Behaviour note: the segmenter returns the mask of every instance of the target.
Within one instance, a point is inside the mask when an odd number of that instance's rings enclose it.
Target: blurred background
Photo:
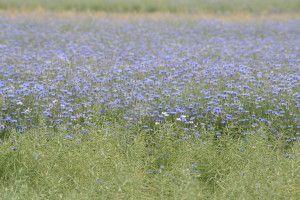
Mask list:
[[[188,13],[215,13],[222,14],[240,12],[259,14],[289,13],[298,13],[300,10],[300,0],[0,0],[0,10],[33,10],[38,9],[58,11],[72,10],[81,11],[92,11],[115,12],[170,12],[175,13],[179,12]]]

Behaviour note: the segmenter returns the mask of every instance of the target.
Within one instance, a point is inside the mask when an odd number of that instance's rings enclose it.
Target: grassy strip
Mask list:
[[[223,137],[219,139],[211,138],[209,133],[202,132],[199,140],[193,136],[184,140],[179,137],[182,133],[178,130],[174,124],[165,124],[158,127],[156,131],[150,134],[138,129],[126,129],[124,125],[112,124],[103,125],[101,129],[93,130],[88,134],[72,134],[61,131],[55,133],[42,128],[30,131],[23,135],[11,134],[9,139],[5,140],[0,147],[0,199],[125,199],[201,199],[205,198],[214,199],[296,199],[299,182],[299,145],[295,145],[287,151],[281,141],[267,141],[264,136],[269,133],[260,131],[243,139],[235,139]]]
[[[244,22],[265,21],[288,21],[292,19],[300,19],[300,13],[273,13],[257,15],[253,13],[232,13],[228,14],[204,13],[196,13],[192,14],[184,13],[166,13],[162,12],[148,13],[119,13],[97,12],[82,12],[66,11],[54,12],[46,10],[31,10],[33,11],[25,10],[0,10],[0,17],[7,18],[26,18],[32,20],[43,20],[55,18],[73,20],[71,19],[78,20],[78,18],[86,20],[95,20],[102,19],[106,18],[112,21],[123,22],[131,22],[143,20],[160,21],[172,22],[177,21],[179,22],[184,21],[188,21],[192,22],[198,20],[215,20],[227,22],[239,22],[246,23]]]
[[[250,0],[252,1],[244,0],[214,0],[216,1],[201,0],[130,0],[60,0],[0,0],[0,9],[18,9],[33,10],[39,8],[50,10],[61,10],[94,11],[117,12],[194,12],[225,13],[238,12],[265,13],[300,12],[300,2],[297,0]]]

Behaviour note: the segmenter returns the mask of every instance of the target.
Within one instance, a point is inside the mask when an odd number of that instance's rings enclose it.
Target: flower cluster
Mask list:
[[[122,110],[124,119],[134,121],[146,118],[157,125],[167,121],[174,121],[189,130],[196,130],[201,126],[215,130],[219,135],[225,127],[233,126],[242,128],[242,133],[255,128],[263,124],[271,128],[278,136],[284,130],[294,135],[297,131],[297,115],[300,105],[299,81],[300,45],[299,21],[293,20],[286,22],[265,22],[261,23],[249,22],[245,24],[209,20],[173,21],[138,20],[134,21],[116,21],[104,18],[92,20],[78,19],[47,19],[39,20],[2,17],[0,21],[0,110],[0,132],[14,128],[20,131],[45,123],[50,127],[62,125],[72,126],[77,125],[93,125],[97,119],[106,113]]]

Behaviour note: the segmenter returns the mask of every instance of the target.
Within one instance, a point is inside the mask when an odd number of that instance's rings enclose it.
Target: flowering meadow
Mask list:
[[[169,199],[236,198],[296,199],[297,174],[299,161],[298,156],[300,95],[299,91],[300,45],[300,19],[234,21],[229,20],[188,18],[163,19],[149,18],[120,19],[112,17],[59,17],[50,15],[44,18],[18,15],[13,17],[0,15],[0,132],[1,136],[0,157],[0,179],[7,184],[1,186],[0,198],[17,199],[23,195],[30,199],[58,198],[65,199],[135,199],[146,198]]]
[[[145,128],[152,128],[153,123],[157,125],[169,121],[175,121],[186,129],[188,133],[201,134],[198,129],[202,126],[219,134],[227,127],[238,127],[236,134],[247,134],[265,125],[277,137],[294,138],[297,131],[297,113],[300,101],[299,85],[300,41],[299,21],[255,23],[234,23],[209,20],[184,22],[178,21],[163,22],[139,20],[132,22],[120,22],[103,19],[91,21],[63,20],[47,20],[40,22],[29,20],[1,18],[1,80],[0,84],[1,104],[1,131],[4,132],[13,128],[20,132],[38,126],[41,118],[45,120],[47,126],[55,128],[60,126],[68,129],[95,126],[101,117],[108,113],[121,112],[124,119],[130,122],[137,122],[146,119]]]

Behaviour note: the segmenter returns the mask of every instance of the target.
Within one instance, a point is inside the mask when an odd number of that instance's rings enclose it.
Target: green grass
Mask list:
[[[219,13],[244,12],[257,13],[300,12],[300,0],[250,0],[252,1],[244,0],[216,0],[212,1],[206,0],[0,0],[0,9],[21,9],[30,10],[38,8],[42,8],[48,10],[73,10],[84,11],[88,10],[93,11],[120,12],[157,12],[155,11],[164,12],[206,12]]]
[[[22,135],[12,132],[9,137],[4,140],[0,147],[0,199],[297,199],[300,194],[298,189],[300,177],[298,153],[300,149],[298,143],[288,149],[281,140],[270,141],[264,136],[268,135],[265,131],[261,130],[245,138],[236,139],[225,136],[218,140],[210,136],[210,132],[202,131],[201,140],[192,137],[185,140],[180,139],[182,134],[174,123],[159,125],[153,133],[141,131],[137,125],[127,129],[124,124],[112,123],[102,126],[85,135],[74,133],[75,137],[71,139],[65,139],[65,131],[52,132],[43,128],[30,131]]]

